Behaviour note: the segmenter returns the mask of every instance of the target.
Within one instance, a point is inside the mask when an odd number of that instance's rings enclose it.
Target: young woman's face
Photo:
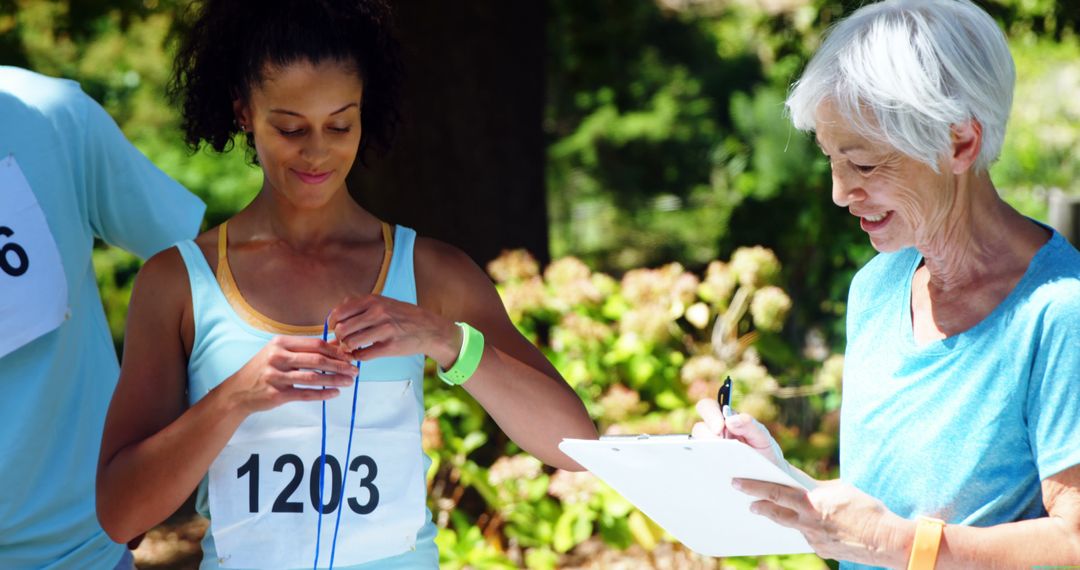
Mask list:
[[[295,207],[305,209],[323,207],[337,192],[345,190],[345,179],[356,157],[361,137],[361,107],[363,87],[359,74],[350,66],[338,61],[325,61],[315,64],[305,60],[279,67],[269,67],[261,84],[253,86],[248,102],[236,102],[237,121],[253,132],[256,150],[269,187]]]

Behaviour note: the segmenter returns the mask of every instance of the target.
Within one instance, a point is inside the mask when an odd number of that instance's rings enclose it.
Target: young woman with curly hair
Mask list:
[[[182,107],[188,144],[226,151],[241,132],[265,179],[255,199],[227,222],[150,259],[137,277],[130,307],[121,377],[107,418],[98,473],[97,498],[100,523],[114,540],[127,542],[168,517],[197,488],[197,510],[212,521],[203,544],[203,568],[297,568],[319,566],[396,568],[437,567],[436,531],[425,505],[425,474],[431,462],[421,450],[424,357],[433,358],[447,384],[460,385],[485,408],[513,441],[545,462],[568,470],[580,468],[556,448],[562,437],[596,438],[596,431],[579,399],[540,352],[514,329],[490,280],[463,252],[378,219],[351,199],[344,179],[365,148],[388,149],[398,117],[397,100],[400,66],[387,7],[383,1],[318,0],[206,1],[182,39],[172,88]]]

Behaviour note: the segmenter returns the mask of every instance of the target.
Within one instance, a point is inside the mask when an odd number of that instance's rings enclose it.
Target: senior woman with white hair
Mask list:
[[[797,128],[812,132],[832,165],[833,201],[857,217],[879,254],[858,273],[850,287],[840,435],[840,480],[818,483],[788,464],[763,426],[748,415],[719,410],[715,401],[699,401],[695,437],[732,437],[744,441],[804,482],[809,490],[749,480],[735,480],[737,488],[757,498],[753,511],[802,532],[819,555],[845,561],[841,567],[978,568],[1080,565],[1080,253],[1057,232],[1018,213],[1000,198],[987,170],[1000,153],[1012,97],[1015,69],[1003,35],[991,17],[967,0],[890,0],[862,7],[834,27],[791,91],[786,105]]]

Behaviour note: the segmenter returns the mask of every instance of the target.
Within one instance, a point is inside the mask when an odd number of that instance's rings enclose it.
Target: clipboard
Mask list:
[[[692,439],[685,434],[677,436],[624,436],[596,440],[564,439],[558,448],[605,482],[678,540],[697,553],[717,557],[807,553],[814,552],[800,532],[777,524],[766,517],[749,512],[754,498],[731,487],[731,478],[745,478],[773,482],[795,487],[803,487],[788,474],[764,458],[744,443],[723,439]]]

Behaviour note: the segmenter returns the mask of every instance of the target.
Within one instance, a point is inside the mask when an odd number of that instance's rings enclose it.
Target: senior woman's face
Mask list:
[[[875,250],[889,252],[919,244],[938,223],[942,214],[947,211],[947,179],[926,165],[901,153],[891,146],[864,137],[855,131],[830,103],[826,102],[818,109],[815,132],[818,144],[829,159],[832,172],[832,200],[860,219],[860,226],[868,235]]]

